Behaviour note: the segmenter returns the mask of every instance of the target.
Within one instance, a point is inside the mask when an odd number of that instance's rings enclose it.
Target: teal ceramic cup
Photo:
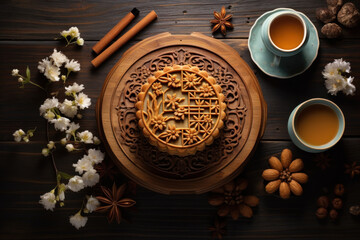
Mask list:
[[[316,153],[322,152],[327,150],[334,146],[341,138],[344,132],[345,128],[345,119],[343,114],[340,108],[336,104],[329,100],[321,98],[314,98],[306,101],[302,103],[295,107],[290,116],[288,120],[288,132],[293,143],[298,147],[303,150],[307,152]],[[307,143],[301,139],[297,133],[296,128],[296,122],[300,112],[306,108],[315,104],[321,104],[326,106],[332,109],[335,113],[338,119],[339,123],[338,131],[333,139],[327,143],[322,145],[312,145]]]
[[[264,22],[261,29],[261,37],[264,44],[267,49],[274,54],[274,59],[272,65],[279,65],[280,61],[282,57],[289,57],[294,55],[302,51],[309,37],[309,33],[308,27],[305,21],[301,15],[295,10],[289,9],[290,10],[285,10],[274,13],[267,18]],[[303,28],[303,38],[300,44],[296,47],[292,49],[283,49],[274,44],[271,38],[270,31],[271,26],[276,19],[283,16],[289,16],[294,18],[298,20],[302,24]]]

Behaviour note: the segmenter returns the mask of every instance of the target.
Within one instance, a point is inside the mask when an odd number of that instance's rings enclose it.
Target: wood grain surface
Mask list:
[[[81,205],[83,193],[67,193],[64,208],[56,208],[54,212],[44,210],[38,202],[40,195],[52,189],[56,181],[50,159],[42,157],[41,150],[46,144],[46,121],[39,116],[38,108],[46,96],[41,90],[27,85],[24,89],[19,89],[17,80],[10,75],[12,69],[17,68],[23,73],[28,65],[32,73],[32,79],[42,84],[47,81],[37,70],[37,62],[50,55],[54,48],[62,51],[69,57],[81,62],[81,71],[70,75],[69,83],[75,82],[85,84],[85,92],[92,100],[92,106],[84,112],[84,118],[78,121],[82,128],[96,133],[95,104],[107,74],[127,49],[139,41],[159,33],[186,34],[197,31],[211,37],[211,26],[209,22],[213,17],[213,11],[219,11],[223,4],[229,13],[233,14],[234,31],[229,31],[225,39],[219,32],[213,35],[234,48],[249,65],[256,74],[268,106],[268,118],[265,133],[253,157],[246,166],[243,173],[250,181],[249,191],[260,197],[260,205],[256,208],[252,219],[241,218],[237,221],[228,220],[227,234],[224,239],[360,239],[360,219],[352,217],[347,211],[351,205],[360,203],[360,177],[351,180],[343,174],[345,161],[360,161],[360,92],[353,96],[331,96],[327,94],[321,72],[326,64],[336,58],[343,58],[351,63],[355,85],[360,88],[360,29],[346,30],[342,39],[329,41],[320,35],[320,49],[317,59],[305,73],[292,79],[284,80],[269,77],[261,72],[251,60],[247,46],[247,40],[250,28],[258,17],[265,12],[278,7],[289,7],[303,12],[313,21],[319,32],[322,25],[315,19],[315,8],[325,6],[325,0],[287,0],[257,1],[253,0],[231,1],[158,1],[91,1],[87,0],[59,1],[36,1],[19,0],[15,1],[3,1],[0,10],[0,73],[2,86],[0,90],[0,239],[172,239],[211,239],[209,230],[217,210],[207,203],[207,194],[176,196],[161,195],[140,187],[136,194],[137,208],[127,212],[131,219],[120,224],[108,224],[104,215],[96,213],[90,215],[86,228],[77,230],[70,225],[69,216],[77,212]],[[343,110],[346,121],[346,130],[343,138],[329,153],[332,159],[331,167],[324,172],[314,165],[314,155],[306,153],[296,148],[289,138],[286,127],[288,116],[296,105],[312,97],[323,97],[334,101]],[[295,156],[304,158],[305,168],[311,179],[304,187],[304,195],[286,200],[265,193],[261,173],[267,166],[267,159],[273,154],[279,153],[285,147],[292,149]],[[126,14],[135,6],[141,13],[125,31],[129,29],[152,9],[160,17],[124,46],[97,69],[92,68],[90,62],[95,56],[91,51],[92,46]],[[316,198],[327,191],[331,192],[334,183],[344,183],[347,190],[344,209],[338,221],[334,223],[330,221],[320,222],[315,218]],[[64,42],[54,41],[59,32],[72,26],[78,26],[85,41],[85,47],[70,46],[66,48]],[[55,155],[58,168],[66,172],[73,173],[72,165],[82,154],[71,156],[60,149]],[[14,143],[12,133],[17,129],[29,129],[36,126],[37,130],[30,143]],[[62,91],[63,83],[52,84],[51,91]],[[59,140],[62,136],[51,129],[50,137]],[[355,4],[360,7],[360,0],[353,0]]]

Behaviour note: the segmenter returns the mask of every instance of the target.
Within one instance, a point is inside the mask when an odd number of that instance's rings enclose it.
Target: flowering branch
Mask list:
[[[31,80],[31,75],[29,67],[27,65],[26,72],[26,76],[20,75],[18,69],[13,69],[11,75],[14,77],[18,77],[18,81],[21,85],[20,88],[24,88],[24,86],[28,83],[29,83],[41,89],[46,92],[46,90],[44,88],[37,84],[32,81]]]

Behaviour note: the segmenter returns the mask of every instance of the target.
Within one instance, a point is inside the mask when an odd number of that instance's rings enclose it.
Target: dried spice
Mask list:
[[[330,210],[329,215],[330,219],[334,221],[335,220],[338,218],[338,213],[335,209],[331,209],[333,210]]]
[[[360,173],[360,165],[357,165],[357,162],[353,161],[353,162],[349,164],[345,164],[345,173],[350,175],[351,178],[353,178],[356,176],[354,175],[359,175]]]
[[[108,216],[107,218],[109,223],[110,223],[116,219],[118,225],[121,221],[122,217],[121,208],[126,208],[134,206],[136,203],[135,201],[129,198],[123,198],[123,196],[127,186],[126,184],[121,185],[118,189],[115,183],[113,183],[112,189],[106,188],[108,187],[101,186],[102,193],[106,196],[96,196],[97,199],[101,202],[105,204],[104,206],[101,206],[96,209],[97,212],[105,212],[109,211]]]
[[[222,187],[212,191],[209,197],[208,201],[210,205],[214,206],[219,207],[217,213],[220,217],[224,217],[230,214],[234,221],[238,219],[240,215],[247,218],[251,218],[253,214],[252,207],[258,206],[259,200],[256,196],[250,195],[244,195],[243,191],[247,188],[249,182],[245,179],[238,179],[235,181],[231,181],[230,183],[226,184]]]
[[[108,178],[109,179],[114,180],[114,178],[119,172],[118,170],[112,161],[104,160],[106,161],[101,162],[101,163],[94,166],[95,170],[97,171],[100,176],[100,179]]]
[[[317,8],[316,11],[316,15],[317,19],[324,23],[329,23],[335,20],[336,19],[336,15],[330,10],[327,8]]]
[[[343,205],[343,203],[341,199],[339,198],[334,198],[332,202],[332,204],[333,208],[338,210],[342,209]]]
[[[290,197],[292,191],[293,195],[299,196],[303,194],[303,190],[300,184],[305,184],[308,180],[308,176],[304,173],[299,173],[303,168],[303,161],[300,159],[296,159],[292,161],[292,152],[288,149],[284,149],[281,154],[281,162],[277,157],[273,156],[269,160],[269,164],[271,168],[263,171],[262,177],[267,181],[269,181],[265,188],[266,192],[273,193],[279,190],[280,196],[281,198],[286,199]]]
[[[343,184],[336,184],[334,188],[334,194],[338,196],[343,196],[343,195],[345,192],[345,188]]]
[[[222,239],[223,237],[226,233],[226,220],[221,218],[216,217],[214,221],[214,226],[210,227],[209,229],[211,233],[213,238]]]
[[[329,158],[329,154],[325,153],[319,153],[319,155],[318,153],[314,159],[315,164],[316,162],[316,166],[323,170],[324,170],[330,167],[330,162],[332,161],[330,157]]]
[[[321,207],[317,209],[316,213],[315,213],[317,218],[320,219],[325,219],[327,217],[328,213],[327,209],[322,207]]]
[[[317,200],[317,206],[320,207],[316,210],[315,214],[318,219],[323,219],[327,218],[328,215],[333,222],[337,219],[339,215],[339,211],[343,208],[343,200],[339,197],[344,195],[345,191],[344,185],[342,184],[336,184],[334,188],[334,192],[335,198],[333,198],[330,206],[330,201],[329,197],[325,196],[320,196]]]
[[[331,39],[337,38],[341,36],[342,34],[342,29],[338,24],[334,23],[326,23],[321,29],[321,33],[328,38]]]
[[[328,197],[326,196],[320,196],[317,200],[317,206],[321,208],[326,208],[326,210],[329,206],[330,201]]]
[[[360,21],[360,13],[359,11],[353,3],[349,2],[345,4],[344,4],[338,13],[337,18],[338,21],[343,25],[348,28],[354,28],[359,25]]]
[[[226,34],[226,29],[228,28],[232,29],[233,28],[233,24],[230,22],[229,21],[232,17],[232,15],[230,14],[226,15],[226,11],[224,6],[223,6],[220,13],[214,11],[214,17],[216,18],[210,21],[213,24],[215,24],[212,30],[213,33],[220,29],[222,34],[225,36]]]

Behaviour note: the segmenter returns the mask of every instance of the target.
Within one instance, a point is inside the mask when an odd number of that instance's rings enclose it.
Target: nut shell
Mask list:
[[[326,37],[330,39],[339,38],[342,34],[342,29],[338,24],[334,23],[326,23],[321,29],[321,33]]]
[[[341,199],[339,198],[334,198],[332,202],[332,204],[334,208],[335,209],[339,210],[340,209],[343,207],[343,203]]]
[[[304,173],[293,173],[291,176],[293,180],[294,180],[302,184],[306,183],[308,180],[308,175]]]
[[[327,209],[320,207],[322,208],[318,208],[315,214],[318,219],[325,219],[327,217],[328,213]]]
[[[328,9],[335,15],[337,14],[337,13],[340,9],[343,4],[343,0],[327,0]]]
[[[286,199],[290,198],[290,193],[291,195],[290,188],[290,187],[288,183],[286,182],[281,182],[280,185],[279,189],[280,197],[284,199]]]
[[[330,219],[335,220],[338,218],[338,213],[335,209],[331,209],[333,210],[330,210],[329,215]]]
[[[297,172],[302,170],[304,166],[303,161],[300,159],[294,159],[296,160],[292,161],[289,167],[289,171],[293,173]]]
[[[274,180],[279,178],[280,172],[278,170],[272,169],[266,169],[265,171],[264,169],[262,176],[265,180],[270,181]]]
[[[317,8],[316,11],[316,18],[322,22],[324,23],[328,23],[334,21],[336,18],[336,16],[330,9],[326,8]]]
[[[284,149],[281,154],[281,161],[282,165],[284,168],[288,168],[290,165],[292,158],[292,154],[291,150],[287,149]]]
[[[354,28],[355,27],[359,24],[360,20],[360,15],[359,11],[353,3],[347,2],[349,3],[344,4],[340,10],[337,15],[337,19],[339,22],[340,23],[346,27],[350,28]]]
[[[281,180],[277,179],[279,180],[272,181],[267,184],[265,188],[266,192],[271,194],[277,191],[278,190],[281,183]]]
[[[317,200],[317,205],[318,207],[327,208],[329,207],[330,201],[328,197],[326,196],[320,196]]]
[[[291,192],[295,195],[298,196],[302,195],[303,191],[302,187],[297,181],[293,180],[291,180],[289,184]]]

